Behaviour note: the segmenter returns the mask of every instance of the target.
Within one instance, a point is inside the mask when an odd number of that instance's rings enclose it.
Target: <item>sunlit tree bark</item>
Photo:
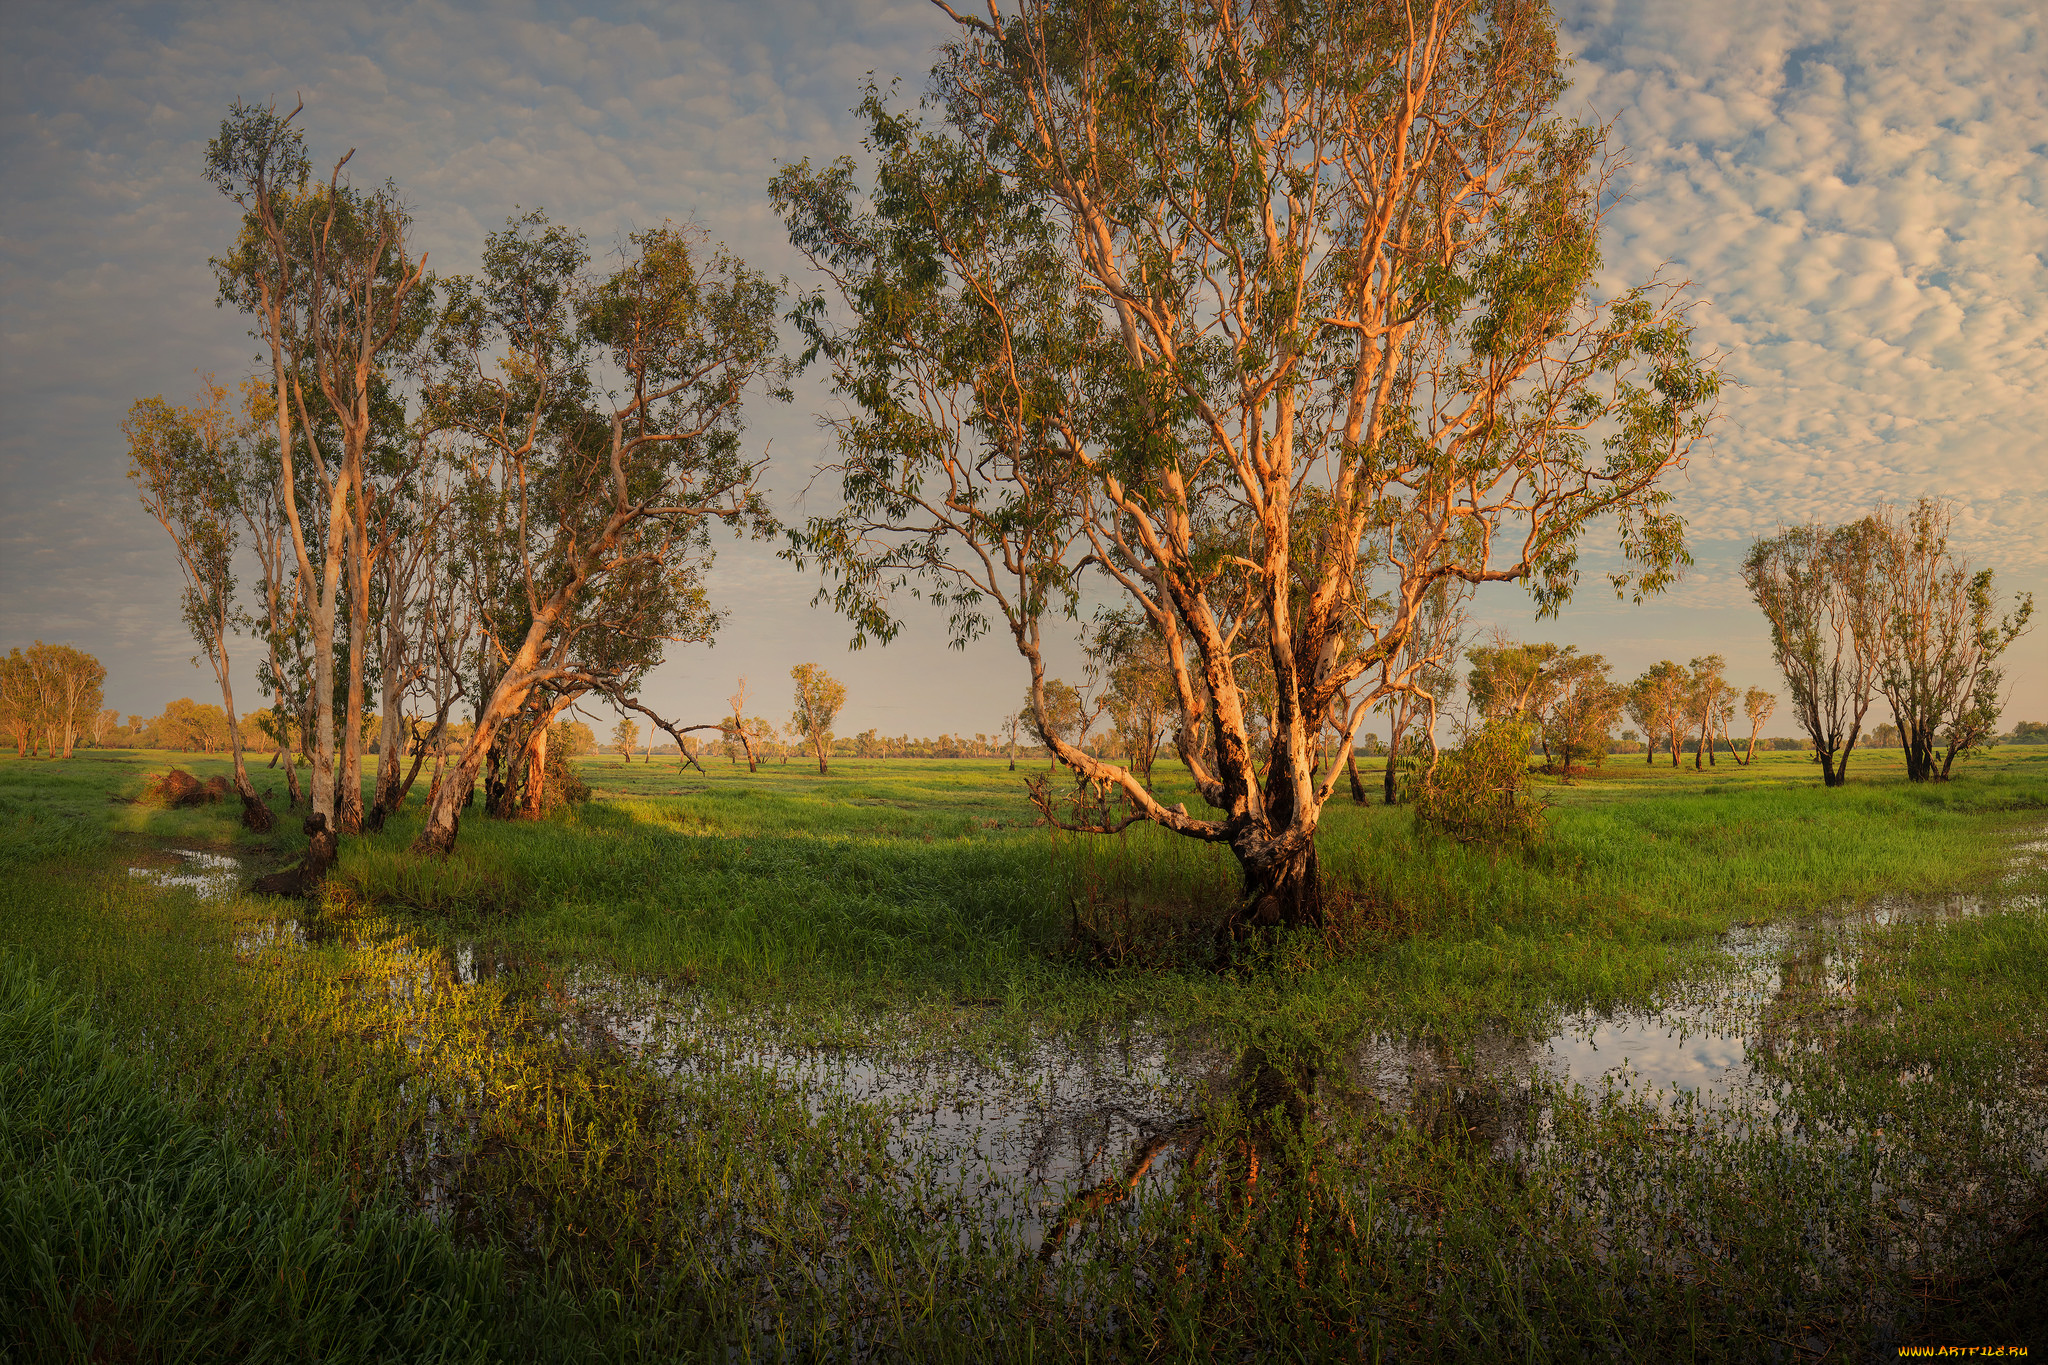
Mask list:
[[[740,455],[741,403],[755,388],[786,399],[788,366],[777,350],[777,287],[720,249],[705,250],[693,233],[668,225],[631,236],[611,274],[592,280],[583,238],[530,212],[487,240],[482,274],[450,281],[433,335],[427,413],[464,482],[464,530],[483,633],[474,728],[431,804],[416,850],[446,853],[456,838],[459,814],[487,757],[536,696],[601,692],[616,706],[645,713],[681,740],[682,732],[632,700],[631,693],[667,643],[708,639],[720,620],[705,591],[709,520],[764,533],[773,526],[755,484],[761,465]]]
[[[308,186],[310,166],[295,115],[237,101],[206,150],[207,179],[242,208],[244,220],[234,249],[214,262],[223,299],[251,314],[270,354],[280,493],[301,578],[313,648],[313,811],[331,833],[358,827],[361,819],[362,677],[369,597],[364,467],[384,349],[417,314],[415,296],[425,265],[408,254],[409,219],[391,189],[359,194],[340,179],[352,152],[337,160],[326,186]],[[346,704],[338,751],[334,711],[336,617],[344,573],[350,574],[352,625]],[[339,432],[339,450],[322,450],[307,393],[308,382]],[[316,508],[300,508],[296,462],[302,446],[320,487]]]
[[[1604,298],[1593,287],[1612,166],[1603,131],[1558,116],[1568,77],[1549,9],[1534,3],[1202,5],[1165,0],[1110,5],[1024,0],[962,15],[929,87],[935,122],[897,111],[878,90],[863,103],[877,175],[863,196],[850,162],[787,168],[772,187],[795,243],[828,278],[830,292],[799,313],[850,412],[838,425],[844,514],[814,520],[797,549],[827,566],[861,637],[889,638],[895,591],[916,584],[968,639],[1000,619],[1042,692],[1046,621],[1073,606],[1091,570],[1153,622],[1173,669],[1183,737],[1206,734],[1214,756],[1182,750],[1209,817],[1161,805],[1129,769],[1054,738],[1053,754],[1083,777],[1121,788],[1139,819],[1232,848],[1244,872],[1243,899],[1227,928],[1320,920],[1314,832],[1340,767],[1318,772],[1316,735],[1338,690],[1352,689],[1345,739],[1396,686],[1383,676],[1438,581],[1528,583],[1546,613],[1572,593],[1580,532],[1596,518],[1617,518],[1624,558],[1617,591],[1660,591],[1683,563],[1682,530],[1659,485],[1704,433],[1718,385],[1713,363],[1695,354],[1678,290],[1656,282]],[[1236,659],[1238,627],[1258,643],[1274,709],[1264,735]],[[1332,551],[1298,563],[1295,523],[1315,501]],[[1396,522],[1420,529],[1412,551],[1388,540]]]

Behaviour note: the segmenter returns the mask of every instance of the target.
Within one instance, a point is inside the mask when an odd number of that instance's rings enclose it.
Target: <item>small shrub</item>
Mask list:
[[[1543,806],[1531,794],[1527,761],[1534,729],[1524,722],[1494,721],[1468,737],[1463,746],[1442,756],[1434,772],[1415,784],[1414,808],[1418,831],[1439,834],[1464,843],[1533,848],[1544,837]]]
[[[551,812],[567,804],[589,802],[593,792],[571,763],[566,746],[550,743],[544,767],[543,813]]]

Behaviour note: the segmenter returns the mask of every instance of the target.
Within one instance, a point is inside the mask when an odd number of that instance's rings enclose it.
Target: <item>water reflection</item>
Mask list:
[[[238,891],[241,871],[241,860],[228,855],[198,850],[170,849],[168,853],[180,860],[170,867],[145,865],[131,866],[128,870],[131,877],[167,889],[186,889],[202,900],[227,899]]]
[[[757,1072],[800,1099],[817,1117],[859,1105],[884,1127],[887,1153],[931,1214],[953,1218],[964,1241],[977,1230],[1007,1234],[1032,1251],[1081,1253],[1087,1239],[1068,1235],[1087,1218],[1202,1165],[1201,1179],[1221,1190],[1268,1136],[1257,1124],[1297,1125],[1341,1112],[1416,1130],[1511,1163],[1539,1160],[1554,1147],[1560,1096],[1615,1093],[1708,1118],[1724,1132],[1763,1131],[1789,1092],[1787,1059],[1828,1045],[1829,1027],[1853,1009],[1855,976],[1882,928],[1968,919],[1996,906],[2040,913],[2040,898],[2009,886],[2004,899],[1889,900],[1792,925],[1738,927],[1719,941],[1721,968],[1669,988],[1647,1008],[1567,1013],[1542,1037],[1494,1030],[1453,1043],[1437,1036],[1368,1036],[1338,1056],[1282,1063],[1194,1035],[1136,1025],[1109,1034],[1036,1036],[1012,1050],[935,1046],[930,1021],[887,1015],[848,1026],[849,1046],[798,1045],[772,1016],[736,1014],[678,986],[580,967],[561,974],[490,943],[407,944],[388,960],[393,999],[490,985],[549,999],[540,1015],[573,1047],[691,1080]],[[152,876],[234,881],[234,859],[182,850],[181,867]],[[1251,1150],[1210,1150],[1218,1114],[1267,1114],[1248,1128]],[[316,917],[305,926],[281,919],[259,931],[280,944],[348,930]],[[2010,1131],[2022,1150],[2043,1147],[2037,1094]],[[445,1154],[453,1132],[427,1139]]]
[[[870,1040],[921,1036],[911,1020],[870,1022],[856,1047],[791,1046],[766,1021],[756,1026],[708,1010],[689,993],[587,972],[564,982],[565,995],[609,1046],[669,1074],[705,1076],[729,1068],[758,1069],[803,1099],[815,1114],[846,1103],[870,1106],[888,1126],[890,1158],[959,1197],[962,1208],[1011,1226],[1031,1249],[1074,1221],[1082,1203],[1096,1210],[1183,1168],[1200,1148],[1208,1115],[1273,1081],[1269,1062],[1198,1040],[1134,1027],[1114,1037],[1041,1039],[1025,1050],[998,1056]],[[1455,1044],[1433,1037],[1370,1036],[1290,1090],[1296,1113],[1360,1110],[1515,1160],[1552,1142],[1549,1107],[1560,1092],[1615,1093],[1666,1107],[1706,1100],[1724,1131],[1743,1131],[1775,1112],[1790,1087],[1780,1064],[1790,1049],[1826,1047],[1823,1025],[1844,1013],[1873,931],[1911,922],[1944,922],[1980,916],[1995,903],[1970,896],[1929,901],[1896,898],[1796,924],[1738,927],[1723,938],[1724,969],[1672,988],[1650,1008],[1568,1013],[1542,1038],[1494,1030]],[[507,969],[463,948],[458,972],[466,977]],[[2038,912],[2037,898],[2012,896],[1995,904]]]

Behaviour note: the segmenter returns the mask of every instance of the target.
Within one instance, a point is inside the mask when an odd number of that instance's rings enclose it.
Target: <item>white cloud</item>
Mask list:
[[[315,158],[354,148],[359,179],[393,178],[417,208],[419,240],[439,270],[460,270],[515,205],[544,206],[602,243],[665,217],[693,218],[773,272],[799,273],[762,191],[776,161],[850,150],[858,132],[848,112],[868,71],[915,87],[944,26],[923,0],[608,5],[403,3],[347,7],[303,3],[68,4],[16,2],[0,63],[0,572],[0,638],[75,638],[114,665],[116,704],[140,710],[193,687],[164,551],[123,480],[118,420],[135,396],[189,392],[194,368],[240,373],[253,349],[237,316],[216,310],[206,260],[232,230],[233,212],[200,179],[201,152],[231,98],[303,97]],[[1548,632],[1604,650],[1624,666],[1721,648],[1763,678],[1762,631],[1733,571],[1744,543],[1785,520],[1852,516],[1874,500],[1944,493],[1963,502],[1958,541],[2016,588],[2048,585],[2048,578],[2048,132],[2048,62],[2033,0],[1970,4],[1592,3],[1560,6],[1568,45],[1583,54],[1574,102],[1612,119],[1633,157],[1633,197],[1614,211],[1606,251],[1612,280],[1640,279],[1665,262],[1697,284],[1704,340],[1727,353],[1732,378],[1721,437],[1678,485],[1702,563],[1663,605],[1614,610],[1593,593]],[[755,546],[726,549],[717,581],[749,620],[715,651],[664,671],[664,687],[710,704],[725,685],[690,680],[713,669],[780,679],[796,655],[834,659],[846,628],[809,607],[810,585]],[[856,728],[984,728],[1014,702],[1016,665],[991,646],[935,669],[936,631],[850,659]],[[758,412],[752,435],[775,446],[778,491],[794,491],[824,445],[810,418],[823,399],[813,388],[793,407]],[[2048,716],[2048,647],[2029,641],[2017,710]],[[1506,622],[1525,611],[1512,589],[1484,605]],[[864,696],[923,720],[863,717]]]

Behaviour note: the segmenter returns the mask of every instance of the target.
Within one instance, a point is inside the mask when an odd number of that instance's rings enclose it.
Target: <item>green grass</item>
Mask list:
[[[92,1305],[153,1303],[151,1246],[212,1258],[206,1284],[241,1285],[301,1228],[300,1311],[263,1339],[236,1294],[163,1291],[161,1311],[97,1309],[110,1354],[171,1358],[184,1341],[346,1359],[425,1354],[343,1331],[350,1314],[400,1283],[451,1296],[447,1350],[504,1359],[879,1356],[923,1359],[1264,1357],[1761,1359],[1807,1350],[1858,1360],[1891,1340],[2025,1331],[2042,1190],[2015,1129],[2048,1072],[2048,941],[2038,913],[1880,933],[1848,997],[1781,990],[1769,1006],[1803,1044],[1774,1061],[1775,1109],[1732,1126],[1705,1104],[1660,1108],[1631,1093],[1447,1091],[1404,1113],[1349,1094],[1335,1058],[1366,1032],[1458,1045],[1485,1032],[1538,1034],[1559,1010],[1648,1001],[1662,985],[1722,970],[1715,931],[1883,895],[1991,888],[2048,811],[2048,764],[2025,750],[2000,752],[1945,786],[1915,788],[1861,760],[1847,790],[1823,792],[1796,754],[1701,774],[1629,763],[1572,786],[1548,785],[1553,837],[1530,859],[1418,839],[1405,810],[1332,806],[1321,850],[1339,908],[1332,934],[1281,940],[1219,975],[1188,933],[1231,889],[1227,856],[1144,830],[1107,842],[1050,837],[1000,762],[836,761],[833,773],[584,763],[599,800],[534,825],[469,818],[447,864],[406,855],[417,813],[350,841],[324,903],[206,902],[130,880],[124,866],[166,846],[234,850],[260,863],[294,856],[298,835],[246,836],[228,808],[167,812],[125,803],[171,756],[111,753],[37,765],[0,758],[0,945],[36,965],[5,978],[33,1035],[58,1037],[47,1079],[5,1091],[12,1171],[5,1242],[43,1248]],[[755,1069],[716,1061],[668,1076],[610,1051],[563,979],[591,966],[680,988],[716,1021],[766,1020],[783,1041],[934,1051],[1145,1026],[1322,1070],[1322,1121],[1298,1126],[1218,1100],[1192,1162],[1084,1228],[1085,1255],[1041,1268],[964,1193],[891,1146],[886,1114],[863,1104],[809,1105]],[[1967,1227],[1931,1261],[1904,1209],[1941,1201]],[[71,1322],[11,1264],[5,1289],[53,1343]],[[1134,940],[1120,967],[1074,945],[1074,917]],[[115,1113],[166,1159],[51,1114]],[[1508,1161],[1494,1147],[1540,1107],[1551,1140]],[[456,971],[454,952],[473,944],[504,969],[476,980]],[[228,1191],[233,1197],[96,1199],[131,1189]],[[230,1203],[248,1236],[210,1237]],[[178,757],[203,778],[226,763]]]
[[[339,1184],[310,1179],[261,1149],[251,1150],[197,1124],[150,1085],[146,1071],[119,1054],[75,1002],[62,999],[29,961],[0,956],[0,1056],[7,1058],[0,1131],[0,1312],[34,1358],[179,1360],[336,1359],[480,1360],[491,1356],[504,1294],[501,1258],[489,1251],[464,1251],[410,1207],[350,1198]]]

